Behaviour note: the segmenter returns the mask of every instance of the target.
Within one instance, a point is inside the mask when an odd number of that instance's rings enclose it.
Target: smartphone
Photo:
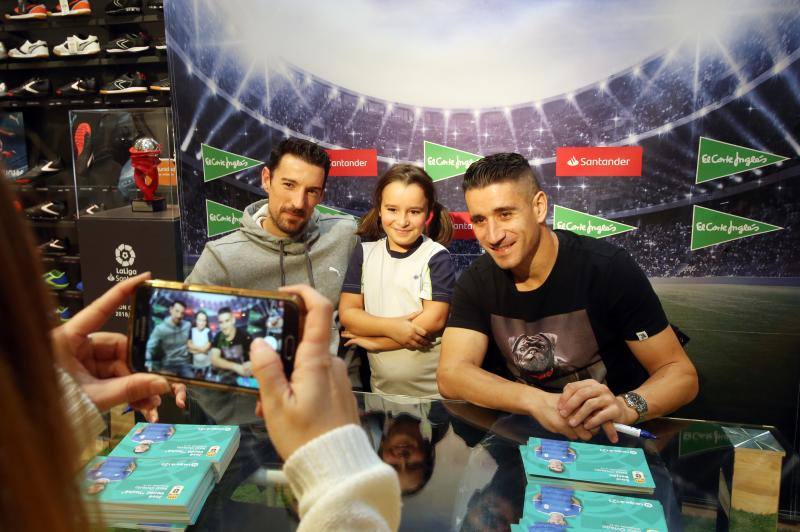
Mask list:
[[[295,351],[302,334],[305,311],[302,300],[293,294],[187,284],[169,281],[151,280],[140,284],[134,294],[130,313],[129,334],[129,365],[133,371],[160,374],[177,381],[221,389],[257,393],[257,380],[253,377],[249,354],[250,343],[256,338],[263,338],[280,356],[288,379],[293,368]]]

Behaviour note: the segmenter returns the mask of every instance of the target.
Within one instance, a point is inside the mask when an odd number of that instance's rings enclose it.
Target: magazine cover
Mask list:
[[[519,524],[512,526],[512,531],[519,532],[570,530],[623,530],[627,532],[668,532],[662,506],[657,500],[641,499],[610,494],[575,490],[569,488],[530,483],[526,488],[523,516]]]
[[[525,472],[530,477],[546,477],[548,482],[563,483],[567,482],[582,489],[629,491],[648,493],[654,491],[655,485],[642,449],[536,438],[530,438],[527,445],[520,446]]]

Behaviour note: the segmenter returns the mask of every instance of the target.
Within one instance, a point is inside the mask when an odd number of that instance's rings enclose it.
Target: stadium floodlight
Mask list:
[[[635,133],[631,132],[627,135],[626,142],[629,144],[634,144],[638,141],[638,137]]]
[[[480,110],[478,109],[473,109],[472,114],[475,120],[478,120],[480,116]]]
[[[414,117],[418,119],[421,114],[421,108],[419,107],[415,107],[414,110]]]
[[[536,166],[541,166],[541,160],[540,158],[536,158],[534,159],[533,160],[533,164]]]
[[[445,120],[448,120],[450,116],[450,111],[449,109],[445,109],[443,112],[443,117],[444,115]]]
[[[607,80],[604,79],[597,84],[597,88],[602,92],[605,92],[607,89]]]
[[[511,112],[511,111],[510,107],[506,106],[503,109],[503,111],[506,116],[510,116]]]
[[[386,112],[387,114],[392,112],[393,111],[394,105],[392,102],[388,102],[386,105]]]
[[[642,75],[642,71],[641,66],[642,65],[638,64],[633,67],[632,72],[633,76],[637,77],[635,78],[640,78]]]

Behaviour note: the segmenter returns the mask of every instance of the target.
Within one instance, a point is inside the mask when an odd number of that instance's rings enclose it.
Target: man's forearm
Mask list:
[[[486,371],[468,362],[445,367],[440,367],[437,376],[440,393],[446,398],[464,400],[476,405],[507,412],[531,415],[535,409],[539,406],[538,397],[542,392],[530,386],[508,380]]]
[[[638,388],[633,391],[644,397],[648,404],[648,411],[646,419],[661,417],[671,413],[692,401],[698,393],[698,384],[697,373],[691,364],[674,363],[666,365],[655,372]]]

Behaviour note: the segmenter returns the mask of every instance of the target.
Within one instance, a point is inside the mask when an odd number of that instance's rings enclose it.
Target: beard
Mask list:
[[[268,210],[268,214],[272,222],[279,230],[288,235],[295,236],[303,231],[308,221],[305,217],[305,212],[287,208],[281,208],[277,216],[274,216],[272,212]],[[302,221],[292,224],[282,220],[281,214],[286,213],[301,217]]]

